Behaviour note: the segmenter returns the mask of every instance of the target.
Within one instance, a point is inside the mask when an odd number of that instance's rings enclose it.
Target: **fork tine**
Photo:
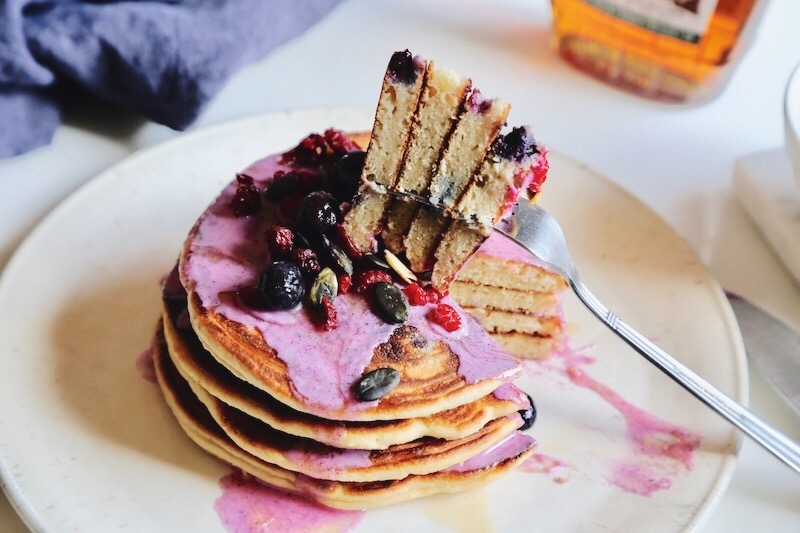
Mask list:
[[[563,231],[557,221],[545,210],[537,204],[523,201],[513,207],[511,222],[511,228],[496,227],[495,230],[516,242],[530,252],[546,267],[552,270],[568,280],[572,272],[571,259],[565,244]]]

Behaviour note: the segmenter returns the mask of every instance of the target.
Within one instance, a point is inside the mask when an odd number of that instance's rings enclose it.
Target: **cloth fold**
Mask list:
[[[329,12],[341,0],[104,0],[0,0],[0,158],[18,155],[49,143],[61,119],[60,108],[70,89],[77,87],[105,101],[131,109],[152,120],[178,130],[184,129],[194,122],[206,104],[241,67],[264,56],[279,45],[302,33]]]

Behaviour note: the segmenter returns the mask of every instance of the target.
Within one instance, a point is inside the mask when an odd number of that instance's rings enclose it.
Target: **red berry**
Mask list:
[[[330,331],[338,327],[338,323],[336,310],[332,300],[324,296],[321,301],[322,302],[323,310],[322,321],[318,324],[321,329],[325,331]]]
[[[386,271],[374,269],[360,272],[357,274],[354,280],[355,292],[359,294],[364,294],[375,284],[382,281],[391,283],[392,279],[390,274]]]
[[[355,246],[355,245],[346,232],[341,224],[336,226],[336,233],[337,241],[349,257],[354,259],[359,258],[363,255]]]
[[[324,137],[318,134],[311,134],[300,142],[297,146],[285,154],[282,159],[283,162],[289,161],[294,162],[300,165],[307,165],[309,166],[321,164],[326,155],[327,144]]]
[[[429,295],[422,286],[417,283],[413,283],[404,288],[403,290],[411,305],[418,306],[427,304],[429,301]]]
[[[433,320],[447,331],[450,332],[456,331],[461,325],[461,319],[457,311],[450,305],[439,303],[433,313]]]
[[[293,246],[294,235],[291,229],[283,226],[272,226],[265,231],[265,237],[270,255],[271,259],[274,260],[285,258],[292,252]]]
[[[543,150],[539,157],[537,166],[533,170],[534,177],[529,186],[529,191],[534,194],[540,190],[542,185],[546,179],[549,168],[549,163],[546,155],[546,151]]]
[[[447,293],[443,293],[433,288],[434,287],[429,287],[426,292],[427,298],[428,303],[436,303],[440,302]]]
[[[292,253],[292,260],[300,269],[303,275],[308,278],[312,278],[320,272],[321,268],[315,252],[313,250],[306,248],[296,248]]]
[[[353,151],[357,151],[361,149],[356,143],[340,130],[330,129],[324,132],[325,139],[336,157],[340,157],[346,153]]]
[[[345,294],[349,293],[351,287],[352,281],[351,276],[345,273],[342,273],[338,275],[339,294]]]
[[[258,214],[261,208],[261,194],[255,185],[253,178],[245,174],[240,174],[236,175],[237,185],[237,189],[229,204],[234,213],[238,217],[244,217]]]
[[[270,307],[256,287],[243,287],[236,291],[236,296],[241,304],[249,308],[257,310],[268,310]]]

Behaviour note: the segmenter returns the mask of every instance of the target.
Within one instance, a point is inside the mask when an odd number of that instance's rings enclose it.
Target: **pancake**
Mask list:
[[[364,450],[335,448],[310,439],[293,436],[276,430],[254,418],[222,403],[197,386],[191,387],[196,396],[207,408],[216,422],[238,447],[264,461],[318,479],[362,482],[401,479],[409,475],[422,475],[442,470],[471,458],[512,434],[523,424],[520,416],[516,413],[492,421],[478,431],[463,438],[451,440],[424,438],[407,443],[394,445],[384,450]]]
[[[254,309],[235,296],[243,288],[256,286],[269,253],[263,235],[267,228],[276,224],[279,216],[275,205],[265,202],[258,217],[234,217],[229,206],[237,191],[236,181],[227,186],[188,234],[180,259],[180,278],[187,291],[192,328],[208,351],[231,373],[296,410],[334,420],[368,421],[423,417],[473,402],[520,376],[521,367],[464,311],[462,329],[450,334],[430,322],[431,306],[412,306],[407,321],[400,327],[386,322],[372,311],[372,302],[358,294],[340,294],[335,299],[339,325],[334,331],[321,331],[311,314],[300,308],[283,311]],[[388,366],[401,372],[400,385],[378,402],[359,402],[353,396],[351,387],[365,372]],[[310,172],[309,168],[275,154],[254,164],[244,171],[262,191],[277,173]],[[458,303],[446,296],[443,302],[458,308]]]
[[[390,446],[426,437],[445,439],[457,439],[465,437],[479,430],[492,420],[526,409],[529,402],[524,394],[511,384],[503,386],[502,394],[489,394],[473,402],[426,417],[368,422],[351,422],[335,421],[306,414],[292,409],[260,390],[232,375],[203,347],[188,324],[181,327],[181,317],[186,311],[185,293],[163,298],[163,325],[170,359],[185,380],[196,383],[209,394],[280,431],[301,437],[311,438],[334,447],[360,449],[384,449]]]
[[[156,376],[168,406],[189,438],[206,452],[272,486],[310,499],[330,507],[342,509],[365,509],[393,504],[438,493],[457,492],[477,487],[501,477],[535,452],[536,442],[526,435],[516,432],[477,456],[444,470],[426,475],[410,475],[402,479],[362,483],[320,480],[281,468],[261,460],[238,447],[216,423],[205,407],[194,395],[189,385],[170,362],[160,324],[152,348]]]

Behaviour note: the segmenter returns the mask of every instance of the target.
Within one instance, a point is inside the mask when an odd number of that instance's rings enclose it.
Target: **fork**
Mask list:
[[[514,206],[510,227],[493,229],[524,248],[546,266],[565,279],[582,303],[608,327],[635,350],[704,403],[744,433],[795,470],[800,473],[800,446],[749,410],[718,389],[650,341],[618,317],[593,295],[582,281],[570,255],[563,232],[557,221],[539,205],[523,201]]]

